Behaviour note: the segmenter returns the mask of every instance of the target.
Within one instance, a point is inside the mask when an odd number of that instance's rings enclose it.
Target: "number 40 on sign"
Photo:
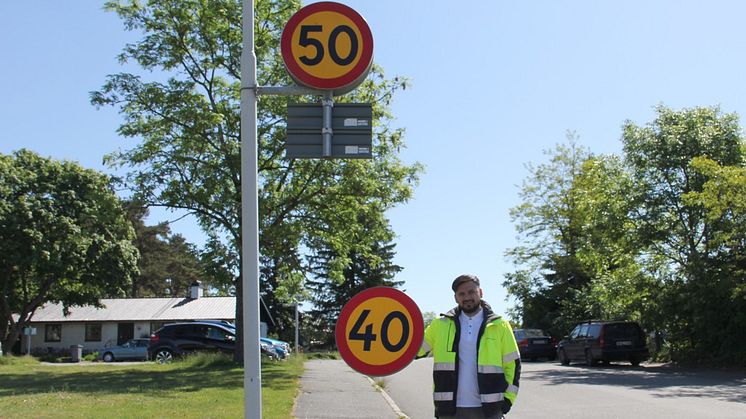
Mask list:
[[[350,367],[363,374],[375,376],[390,375],[402,369],[412,361],[417,353],[422,342],[424,327],[421,313],[414,301],[401,291],[387,287],[375,287],[363,291],[353,297],[342,309],[336,327],[336,340],[341,356]]]

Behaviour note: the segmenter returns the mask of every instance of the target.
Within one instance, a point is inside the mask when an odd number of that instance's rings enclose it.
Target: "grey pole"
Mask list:
[[[322,157],[332,157],[332,138],[333,134],[332,127],[333,91],[326,91],[322,99],[323,109],[322,142]]]
[[[258,216],[257,151],[257,131],[256,58],[254,50],[254,0],[242,0],[242,34],[240,115],[241,123],[241,193],[242,209],[241,220],[242,248],[241,252],[243,288],[242,296],[243,322],[244,388],[244,419],[262,419],[261,388],[261,370],[259,340],[259,321]]]
[[[296,298],[295,305],[295,352],[299,354],[299,319],[298,302]]]

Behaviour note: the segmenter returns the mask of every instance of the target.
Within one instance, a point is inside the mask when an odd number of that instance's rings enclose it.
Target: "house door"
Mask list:
[[[134,323],[118,323],[117,345],[121,345],[134,337]]]

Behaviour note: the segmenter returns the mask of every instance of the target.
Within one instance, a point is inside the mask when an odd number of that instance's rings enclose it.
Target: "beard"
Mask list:
[[[464,302],[460,304],[459,305],[460,309],[465,313],[469,315],[474,313],[480,309],[480,304],[472,301],[468,301],[470,302]]]

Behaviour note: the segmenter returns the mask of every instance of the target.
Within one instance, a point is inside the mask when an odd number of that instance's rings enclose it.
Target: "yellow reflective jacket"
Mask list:
[[[489,305],[483,301],[482,305],[483,321],[478,336],[477,365],[477,380],[483,409],[486,417],[494,414],[499,407],[505,414],[515,401],[518,392],[520,373],[520,355],[510,323],[494,313]],[[458,353],[460,330],[459,317],[461,310],[457,307],[432,322],[426,329],[423,343],[417,357],[423,357],[432,352],[434,359],[433,369],[435,416],[455,414],[458,377]]]

